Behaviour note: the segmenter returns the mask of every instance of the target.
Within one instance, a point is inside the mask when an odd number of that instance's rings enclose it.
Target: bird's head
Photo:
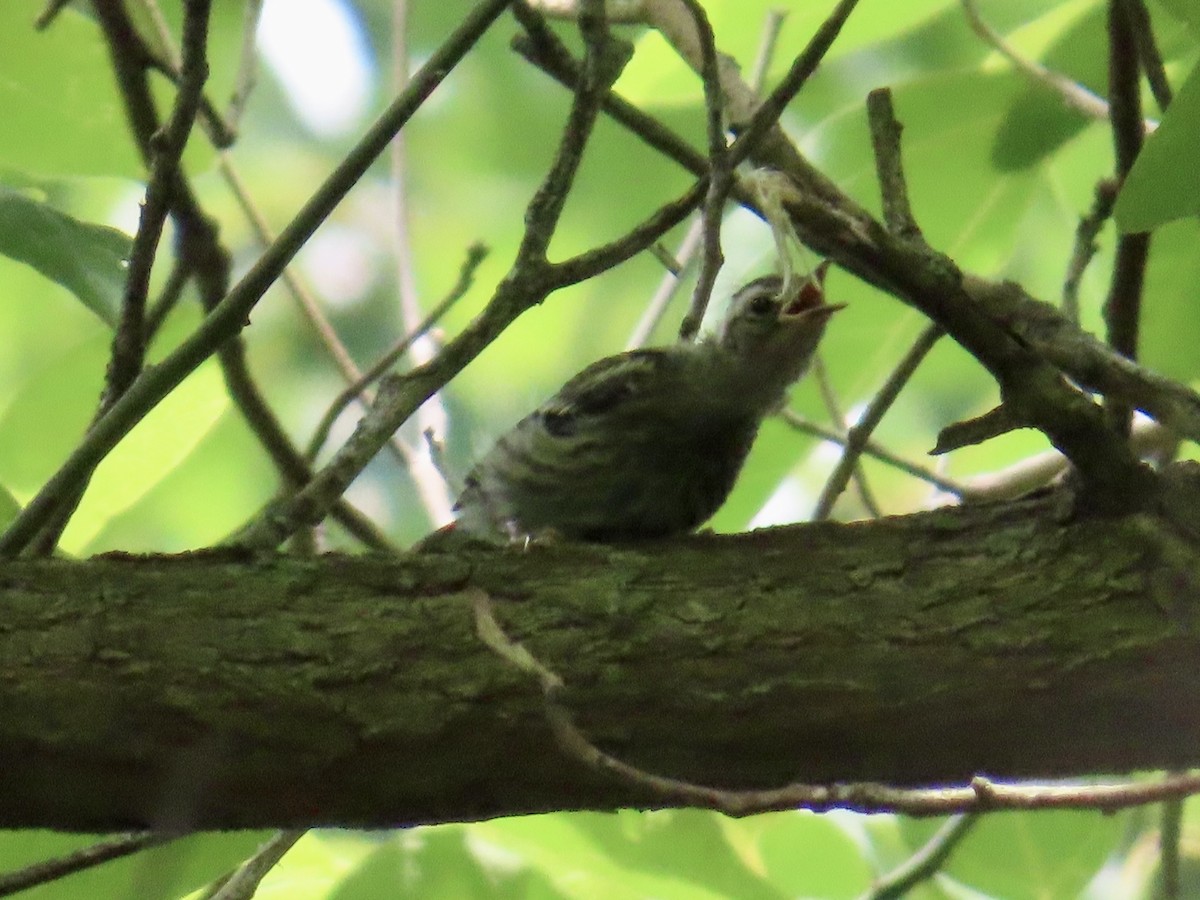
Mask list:
[[[753,280],[738,290],[732,298],[729,311],[717,334],[718,345],[766,371],[774,371],[787,385],[797,380],[807,369],[830,317],[845,305],[825,303],[823,281],[829,263],[825,260],[808,276],[789,289],[779,276],[767,276]]]

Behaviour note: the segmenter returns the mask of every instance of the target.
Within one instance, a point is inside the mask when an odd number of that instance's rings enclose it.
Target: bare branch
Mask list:
[[[138,228],[132,244],[120,319],[115,332],[101,414],[118,399],[141,372],[145,350],[145,309],[152,267],[165,223],[171,207],[173,186],[179,177],[179,163],[195,121],[208,72],[207,49],[208,19],[212,0],[188,0],[184,4],[181,75],[173,110],[166,124],[148,143],[150,172]],[[99,0],[96,7],[100,15],[108,0]]]
[[[913,214],[909,201],[906,181],[903,171],[900,140],[902,127],[895,117],[890,88],[881,88],[869,92],[867,99],[867,109],[878,178],[882,195],[884,224],[892,234],[900,238],[925,243]]]
[[[255,895],[263,879],[282,859],[301,837],[307,833],[306,829],[280,830],[268,840],[244,863],[239,867],[213,891],[204,900],[251,900]]]
[[[877,881],[863,900],[898,900],[908,894],[913,888],[937,874],[945,864],[953,852],[979,821],[979,813],[965,813],[951,816],[925,845],[903,864]]]
[[[1149,12],[1143,0],[1124,0],[1126,12],[1137,46],[1141,67],[1145,73],[1153,95],[1160,111],[1165,112],[1171,102],[1173,93],[1165,71],[1163,60],[1155,40]]]
[[[837,499],[844,490],[866,443],[875,429],[924,358],[944,333],[940,326],[932,325],[925,329],[896,367],[867,407],[859,421],[848,430],[847,441],[842,457],[824,486],[816,504],[812,518],[818,520],[828,518]]]
[[[686,341],[693,339],[699,331],[720,268],[724,261],[720,240],[724,209],[733,181],[733,168],[729,162],[723,120],[723,99],[715,40],[710,24],[698,0],[680,0],[691,14],[699,41],[701,57],[700,73],[704,90],[709,171],[707,190],[702,211],[703,237],[699,275],[689,308],[680,325],[679,340]]]
[[[1109,82],[1112,130],[1116,163],[1115,174],[1118,184],[1123,184],[1141,149],[1143,139],[1138,54],[1125,0],[1108,0]],[[1143,285],[1150,248],[1151,234],[1145,232],[1119,235],[1109,292],[1104,307],[1108,341],[1115,351],[1130,359],[1137,359]],[[1132,407],[1118,400],[1109,399],[1105,409],[1118,432],[1128,436],[1132,421]]]
[[[905,459],[899,456],[873,440],[869,440],[864,444],[862,453],[927,483],[952,496],[966,498],[970,491],[965,485],[945,477],[934,471]],[[799,432],[838,444],[844,447],[848,441],[848,436],[833,429],[808,420],[788,409],[780,410],[779,418],[790,427]]]
[[[336,397],[314,430],[306,454],[309,461],[315,461],[335,421],[357,397],[368,403],[372,402],[366,390],[405,354],[415,339],[427,333],[466,293],[473,282],[474,273],[489,251],[482,244],[476,243],[469,247],[457,281],[448,293],[414,328],[395,343],[380,359]]]
[[[811,376],[815,379],[827,414],[831,421],[845,437],[839,442],[845,449],[850,443],[848,424],[839,398],[831,380],[823,358],[818,351],[813,360]],[[860,461],[856,459],[851,474],[860,499],[868,514],[874,517],[882,516],[882,511],[871,489]],[[860,452],[865,454],[865,443]]]
[[[7,897],[91,868],[109,861],[126,857],[152,847],[161,845],[177,839],[183,835],[143,831],[110,838],[60,857],[38,863],[0,875],[0,897]]]
[[[1048,69],[1040,64],[1021,55],[994,29],[984,20],[975,0],[961,0],[963,10],[969,24],[979,37],[1030,79],[1055,92],[1065,104],[1089,118],[1105,120],[1109,118],[1108,104],[1100,97],[1063,75]]]
[[[1180,854],[1183,829],[1184,799],[1178,798],[1165,801],[1161,811],[1159,883],[1157,891],[1154,896],[1160,900],[1179,900],[1183,895],[1181,889],[1181,859]]]
[[[236,131],[257,81],[258,62],[256,41],[258,25],[262,11],[262,0],[246,0],[243,21],[242,43],[234,89],[230,98],[225,120],[229,128]]]
[[[1063,314],[1076,326],[1080,323],[1079,289],[1085,270],[1098,250],[1097,238],[1104,225],[1111,216],[1119,186],[1114,180],[1106,178],[1097,183],[1092,209],[1079,221],[1073,251],[1064,281],[1062,305]]]

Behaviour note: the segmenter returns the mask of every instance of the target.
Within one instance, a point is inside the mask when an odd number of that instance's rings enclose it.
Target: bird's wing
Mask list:
[[[571,379],[533,414],[553,436],[566,436],[573,434],[580,419],[610,414],[620,406],[637,397],[670,366],[672,359],[670,352],[659,349],[631,351],[605,358],[586,367]]]

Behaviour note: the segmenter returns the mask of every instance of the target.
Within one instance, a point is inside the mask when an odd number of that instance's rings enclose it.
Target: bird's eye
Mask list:
[[[776,305],[774,298],[770,295],[766,294],[758,294],[749,301],[748,310],[755,315],[766,315],[775,311]]]

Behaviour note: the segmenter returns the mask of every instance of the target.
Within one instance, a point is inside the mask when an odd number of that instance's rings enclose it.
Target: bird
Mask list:
[[[823,290],[827,260],[797,284],[773,274],[751,280],[733,294],[727,314],[715,332],[695,342],[628,351],[595,361],[565,383],[559,391],[503,435],[469,472],[455,507],[458,517],[453,529],[474,538],[504,542],[548,537],[595,542],[628,542],[668,537],[692,531],[713,515],[731,492],[764,418],[782,405],[786,390],[807,371],[830,317],[845,305],[826,303]]]

